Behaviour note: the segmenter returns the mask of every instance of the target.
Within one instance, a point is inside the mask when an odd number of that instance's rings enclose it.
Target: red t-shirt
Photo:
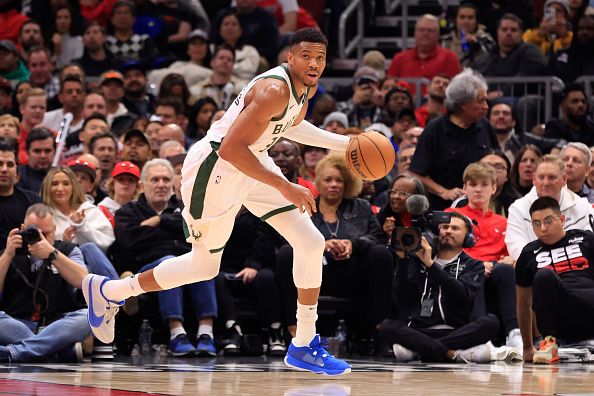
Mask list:
[[[298,176],[297,180],[297,184],[298,184],[309,189],[312,193],[312,194],[316,199],[318,197],[319,193],[314,183],[299,176]]]
[[[6,12],[0,13],[0,40],[10,40],[18,47],[18,43],[19,33],[22,26],[29,18],[26,16],[21,14],[15,10],[13,9]]]
[[[444,74],[453,77],[461,71],[461,67],[458,58],[454,52],[437,45],[434,51],[426,59],[419,59],[416,48],[409,49],[396,54],[393,58],[388,71],[388,76],[402,78],[419,78],[424,77],[430,80],[437,74]],[[411,85],[411,93],[415,95],[415,86]]]
[[[468,205],[461,208],[447,208],[446,211],[454,211],[476,221],[478,225],[474,225],[474,232],[476,243],[473,248],[463,249],[466,253],[477,260],[486,261],[499,261],[502,256],[509,256],[505,242],[505,238],[507,223],[507,219],[494,213],[490,210],[483,214],[482,210],[474,210]]]

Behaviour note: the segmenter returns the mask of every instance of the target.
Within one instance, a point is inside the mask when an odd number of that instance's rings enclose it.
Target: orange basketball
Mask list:
[[[389,139],[379,132],[373,131],[368,131],[352,137],[346,151],[346,160],[350,168],[356,175],[365,180],[376,180],[380,179],[388,174],[392,168],[395,162],[395,151]]]

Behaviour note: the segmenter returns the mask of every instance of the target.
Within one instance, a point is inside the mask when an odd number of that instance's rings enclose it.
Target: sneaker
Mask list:
[[[181,356],[185,356],[192,355],[196,352],[196,348],[192,344],[187,335],[188,334],[179,334],[173,339],[169,341],[168,347],[168,351],[171,355],[180,357]]]
[[[291,342],[284,360],[286,365],[300,370],[309,371],[317,374],[332,375],[330,376],[345,374],[351,372],[351,366],[344,361],[336,358],[329,354],[321,343],[319,334],[316,334],[308,346],[298,347]]]
[[[275,329],[271,327],[268,330],[269,337],[268,340],[268,354],[271,356],[284,356],[286,353],[286,346],[284,340],[284,335],[281,327]]]
[[[216,357],[216,351],[214,341],[211,335],[203,334],[199,336],[197,341],[196,352],[197,356],[202,357]]]
[[[533,357],[533,363],[538,364],[551,364],[559,361],[558,346],[555,337],[550,336],[546,336],[540,343],[539,349],[535,353]]]
[[[99,275],[88,274],[82,281],[82,291],[86,302],[88,306],[88,321],[95,337],[105,344],[109,344],[113,342],[114,338],[115,315],[118,313],[119,307],[125,303],[125,301],[118,302],[109,300],[103,295],[102,290],[103,285],[110,279]]]
[[[237,356],[241,354],[242,338],[240,327],[237,325],[235,325],[225,331],[225,335],[222,341],[223,351],[224,356]]]
[[[508,346],[514,348],[521,353],[523,350],[523,343],[520,330],[521,329],[517,328],[512,330],[511,330],[506,338],[506,346]]]
[[[392,348],[393,352],[396,362],[409,362],[416,359],[418,357],[417,354],[410,350],[398,344],[393,344]]]
[[[454,360],[459,363],[488,363],[492,360],[491,357],[491,346],[487,343],[485,344],[481,344],[468,349],[455,351]]]

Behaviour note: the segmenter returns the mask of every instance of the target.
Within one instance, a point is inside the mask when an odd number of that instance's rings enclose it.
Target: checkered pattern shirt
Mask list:
[[[48,99],[50,99],[54,97],[59,93],[60,87],[60,82],[58,76],[52,76],[52,78],[45,84],[44,89],[48,97]]]
[[[108,36],[107,41],[107,45],[109,50],[116,58],[132,60],[141,60],[140,52],[144,49],[147,40],[150,39],[149,35],[143,34],[144,35],[134,34],[127,40],[122,42],[113,36]]]

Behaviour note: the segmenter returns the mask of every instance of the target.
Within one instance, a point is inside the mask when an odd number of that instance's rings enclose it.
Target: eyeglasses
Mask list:
[[[546,217],[541,221],[539,220],[534,220],[531,222],[533,227],[536,228],[542,228],[540,227],[544,224],[548,226],[550,226],[554,221],[558,219],[558,216],[552,215],[550,215]]]
[[[413,194],[408,192],[400,190],[394,190],[392,189],[388,191],[391,196],[397,196],[403,198],[411,196]]]
[[[508,169],[507,168],[505,165],[497,163],[486,163],[489,165],[493,167],[496,171],[500,171],[507,172]]]

